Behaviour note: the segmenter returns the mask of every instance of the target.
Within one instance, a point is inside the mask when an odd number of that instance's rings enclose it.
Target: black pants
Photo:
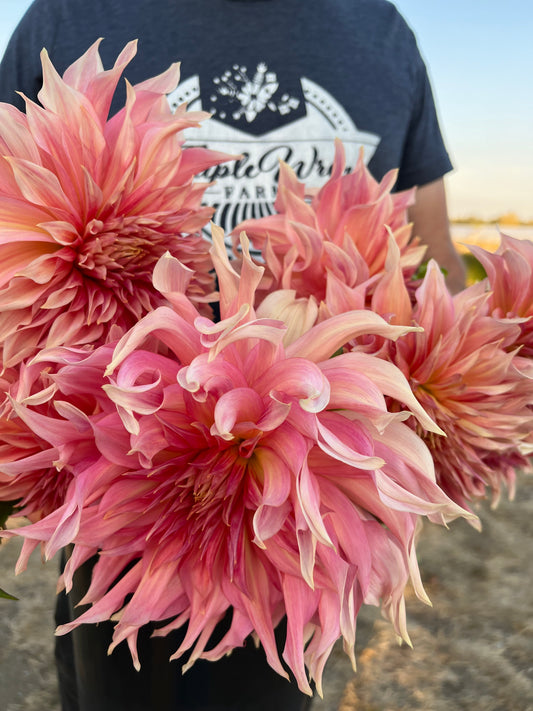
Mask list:
[[[113,625],[109,622],[96,625],[82,625],[71,633],[56,639],[56,658],[63,711],[304,711],[310,707],[310,698],[301,693],[292,677],[290,683],[273,671],[267,663],[263,649],[257,649],[250,639],[244,648],[235,649],[231,655],[216,662],[199,660],[183,676],[180,668],[185,661],[168,662],[170,656],[178,647],[184,632],[177,631],[164,638],[150,638],[152,627],[142,628],[139,633],[138,646],[141,671],[135,672],[127,645],[123,642],[107,657],[107,649],[111,641]],[[86,565],[76,573],[72,592],[68,596],[63,593],[59,596],[56,609],[56,624],[65,624],[84,611],[73,607],[88,589],[91,566]],[[276,632],[278,647],[282,647],[285,629],[281,625]],[[218,636],[221,637],[228,622],[219,625]]]

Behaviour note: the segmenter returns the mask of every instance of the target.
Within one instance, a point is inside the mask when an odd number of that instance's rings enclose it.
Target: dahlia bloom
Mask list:
[[[87,350],[69,351],[69,364],[78,360],[85,362],[82,378],[89,379],[93,386],[91,394],[73,380],[69,388],[63,387],[69,402],[59,402],[54,396],[58,390],[58,376],[52,376],[53,367],[36,362],[30,365],[22,364],[19,369],[9,369],[0,380],[5,399],[0,412],[0,501],[16,502],[16,515],[37,522],[64,504],[65,495],[72,478],[71,471],[73,464],[82,460],[86,466],[94,448],[85,446],[94,439],[94,432],[85,427],[83,419],[72,417],[63,425],[70,430],[59,435],[47,430],[46,425],[50,418],[50,409],[60,412],[66,407],[89,414],[102,411],[108,403],[101,388],[104,384],[102,369],[107,361],[102,359],[106,351],[102,349],[91,354]],[[18,569],[24,568],[27,557],[37,544],[27,541]],[[62,375],[69,372],[65,367]],[[62,445],[68,438],[68,445]],[[39,436],[38,431],[45,435]]]
[[[414,201],[414,190],[391,193],[398,171],[390,171],[379,184],[364,165],[362,153],[353,172],[345,175],[345,157],[342,143],[338,140],[331,178],[309,201],[304,183],[300,183],[288,165],[281,163],[277,198],[275,204],[277,214],[245,221],[235,229],[235,236],[244,230],[255,248],[260,249],[266,265],[269,289],[294,289],[297,298],[314,296],[319,302],[325,300],[329,289],[338,282],[350,291],[364,284],[371,287],[367,282],[383,272],[387,253],[389,233],[392,232],[401,252],[401,260],[406,280],[410,279],[422,260],[426,248],[411,240],[411,228],[406,219],[406,209]]]
[[[108,343],[89,354],[63,347],[41,352],[34,360],[33,379],[45,367],[53,388],[15,404],[17,415],[57,452],[55,466],[67,468],[71,475],[63,503],[37,523],[9,533],[26,537],[30,546],[43,542],[47,558],[69,542],[75,545],[63,579],[68,590],[74,570],[93,553],[100,552],[84,602],[92,606],[74,622],[58,630],[62,634],[80,624],[116,619],[112,648],[126,639],[137,667],[136,639],[139,628],[147,622],[167,620],[159,635],[188,623],[187,633],[174,658],[193,648],[187,667],[200,657],[215,660],[242,644],[251,632],[262,643],[270,666],[285,676],[274,642],[274,626],[287,615],[287,636],[283,657],[304,692],[311,693],[305,666],[321,691],[322,670],[335,641],[341,636],[353,661],[357,612],[363,603],[382,606],[401,636],[407,639],[403,592],[410,577],[420,598],[425,599],[415,557],[415,532],[420,514],[440,523],[466,512],[450,501],[436,484],[429,450],[403,420],[412,414],[424,428],[439,431],[415,399],[398,368],[363,352],[333,356],[347,341],[367,332],[395,339],[413,329],[390,325],[371,311],[350,312],[322,321],[284,347],[284,322],[257,317],[252,304],[263,270],[252,262],[244,239],[242,268],[239,275],[227,259],[222,232],[214,228],[212,255],[220,286],[220,323],[204,318],[184,292],[193,274],[168,254],[157,263],[155,280],[172,305],[159,307],[139,321],[113,348]],[[211,632],[229,609],[233,610],[231,626],[219,644],[208,647]],[[405,404],[405,410],[393,413],[386,409],[386,395]],[[83,455],[72,456],[72,444],[83,438]],[[47,415],[36,412],[47,399]]]
[[[529,406],[532,401],[532,379],[525,376],[518,367],[516,351],[512,349],[520,332],[519,324],[494,319],[490,314],[486,304],[492,297],[477,284],[452,297],[437,264],[431,260],[422,285],[415,292],[415,305],[411,304],[400,273],[398,251],[391,240],[391,254],[388,271],[374,293],[371,307],[392,322],[419,325],[423,330],[411,333],[380,351],[400,368],[408,380],[417,399],[447,436],[441,437],[424,431],[413,421],[413,426],[429,447],[435,464],[437,481],[444,491],[461,506],[485,496],[490,489],[494,506],[498,503],[503,483],[513,496],[516,468],[529,468],[527,457],[531,450],[528,440],[533,427],[533,413]]]
[[[128,84],[126,106],[108,120],[110,103],[121,74],[136,52],[136,42],[128,43],[109,72],[102,69],[97,42],[60,77],[42,50],[43,86],[38,96],[42,106],[26,99],[26,114],[9,105],[0,103],[0,338],[4,366],[16,365],[46,346],[105,342],[111,323],[125,331],[145,313],[164,301],[152,286],[151,277],[156,260],[167,250],[196,271],[189,287],[191,296],[203,299],[212,289],[208,244],[198,233],[212,212],[199,204],[205,187],[193,182],[193,175],[227,157],[200,148],[182,149],[181,132],[205,118],[208,114],[186,112],[183,106],[173,115],[164,96],[178,83],[179,67],[173,64],[164,74],[132,87]]]
[[[527,358],[533,357],[533,242],[526,240],[518,240],[506,235],[502,234],[500,246],[494,254],[476,246],[468,247],[477,259],[481,262],[487,274],[487,285],[490,291],[489,308],[493,316],[500,319],[518,319],[520,324],[520,331],[514,345],[521,347],[520,355]]]

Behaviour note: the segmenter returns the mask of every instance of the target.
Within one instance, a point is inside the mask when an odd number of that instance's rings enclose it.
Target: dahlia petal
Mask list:
[[[365,454],[354,449],[354,445],[363,444],[363,449],[367,442],[358,428],[349,420],[341,416],[328,418],[335,430],[327,426],[328,419],[319,418],[317,423],[320,437],[318,444],[323,451],[333,458],[360,469],[374,470],[384,465],[384,460],[379,457]]]
[[[337,547],[341,547],[348,563],[357,568],[357,581],[363,592],[368,588],[372,564],[371,549],[367,535],[367,528],[361,517],[361,513],[347,495],[339,490],[335,485],[326,478],[321,478],[320,486],[323,502],[330,510],[327,519],[334,531],[338,542]],[[338,584],[342,581],[344,585],[348,585],[348,571],[337,563],[331,566],[331,575],[338,575]],[[320,551],[321,556],[331,556],[331,549],[325,548]],[[350,612],[350,619],[355,621],[356,611],[352,608]]]
[[[222,395],[217,402],[214,413],[214,424],[211,430],[212,433],[225,439],[232,439],[233,435],[232,431],[236,424],[243,421],[248,429],[257,429],[257,421],[261,416],[263,409],[263,400],[255,391],[249,388],[236,388]]]
[[[98,554],[97,548],[91,548],[79,545],[75,545],[70,551],[70,554],[67,559],[62,573],[59,578],[56,591],[57,594],[64,590],[68,593],[72,590],[74,574],[78,568]],[[84,604],[85,596],[80,603]]]
[[[438,265],[434,260],[430,260],[427,267],[426,277],[417,291],[417,300],[420,305],[417,315],[417,322],[428,329],[428,335],[435,333],[446,333],[454,327],[454,320],[453,299],[444,287],[444,277]],[[439,308],[434,308],[437,303]]]
[[[317,540],[311,531],[300,526],[296,532],[298,547],[300,567],[300,572],[301,576],[310,589],[315,590],[314,574],[316,558]]]
[[[20,277],[25,277],[24,283],[27,284],[28,279],[37,285],[41,285],[56,281],[64,275],[66,276],[72,267],[72,258],[70,254],[66,254],[63,250],[50,249],[48,254],[43,254],[34,258],[31,263],[18,271],[16,283],[20,280],[21,281]]]
[[[93,427],[95,442],[100,452],[110,461],[118,465],[129,467],[136,460],[132,456],[134,449],[129,436],[139,434],[140,428],[138,421],[130,410],[118,407],[117,411],[118,417],[113,413],[101,418],[97,422],[93,422]]]
[[[67,634],[81,624],[102,622],[109,619],[121,606],[126,595],[134,589],[140,580],[141,576],[141,564],[140,561],[129,570],[111,587],[107,593],[96,602],[94,602],[90,608],[72,622],[57,627],[55,634],[59,636]],[[116,568],[113,574],[113,580],[116,576]]]
[[[137,46],[137,40],[130,41],[120,53],[112,69],[104,72],[98,49],[102,39],[99,39],[77,60],[67,68],[63,77],[64,81],[78,91],[86,94],[103,124],[107,118],[113,95],[123,70],[136,54]]]
[[[285,598],[289,603],[288,608],[290,612],[287,616],[287,635],[285,647],[283,653],[283,657],[295,675],[298,686],[301,691],[311,696],[312,692],[305,670],[304,657],[304,629],[314,613],[317,606],[317,593],[311,590],[304,582],[293,576],[285,575],[283,579],[283,589]]]
[[[398,324],[409,324],[412,316],[411,302],[400,263],[401,254],[397,242],[390,232],[389,237],[387,256],[385,262],[385,273],[377,283],[372,298],[372,308],[381,315],[392,314],[391,323]]]
[[[75,538],[80,526],[81,514],[80,510],[73,505],[70,509],[64,512],[58,524],[56,529],[45,545],[45,555],[47,560],[50,560],[58,551],[71,543]]]
[[[223,363],[219,361],[209,361],[208,354],[201,354],[194,359],[189,366],[184,367],[178,372],[177,377],[178,382],[181,387],[189,392],[196,394],[198,400],[200,388],[207,394],[211,391],[225,392],[233,387],[247,387],[248,383],[241,369],[230,363]]]
[[[68,401],[55,400],[54,407],[60,416],[72,423],[80,434],[87,433],[90,429],[90,421],[87,415],[81,410]],[[24,404],[29,405],[28,398]],[[55,386],[51,386],[55,390]]]
[[[33,552],[39,545],[39,541],[30,539],[31,538],[25,538],[23,544],[15,569],[15,573],[19,574],[25,570],[26,570],[29,559],[30,556]],[[2,532],[2,537],[10,532]]]
[[[189,299],[185,295],[193,277],[194,272],[176,259],[168,251],[157,261],[153,274],[153,284],[156,289],[165,296],[172,305],[175,311],[185,318],[187,321],[192,322],[197,315],[195,310]]]
[[[292,187],[286,187],[282,182],[278,188],[278,195],[280,199],[280,205],[291,221],[297,222],[309,225],[313,224],[314,213],[310,205],[301,199],[300,195],[296,195]],[[282,171],[287,175],[293,173],[286,182],[296,183],[296,175],[288,165],[280,162],[280,179]]]
[[[180,63],[172,63],[170,67],[160,74],[135,85],[135,91],[145,91],[161,95],[166,95],[172,92],[179,82],[180,76]],[[206,117],[205,113],[202,118]]]
[[[163,393],[155,391],[161,380],[159,376],[152,383],[141,385],[131,385],[128,387],[111,384],[102,386],[110,398],[117,406],[130,411],[134,411],[139,414],[151,414],[157,411],[160,407],[163,401]]]
[[[318,695],[323,698],[322,676],[327,661],[340,634],[338,618],[337,602],[335,594],[325,590],[320,596],[318,612],[320,621],[320,627],[315,626],[312,638],[306,648],[304,657],[310,676],[314,679]]]
[[[57,315],[48,333],[46,341],[46,348],[52,348],[58,346],[66,342],[75,345],[81,344],[94,341],[102,334],[103,328],[101,324],[88,324],[86,315],[79,310],[78,312],[65,312]]]
[[[200,174],[215,164],[222,163],[236,159],[240,156],[237,156],[199,147],[191,147],[182,153],[180,165],[180,169],[184,177],[191,179],[195,176]],[[202,226],[211,218],[213,211],[211,208],[206,208],[205,215]],[[207,119],[210,115],[200,112],[193,112],[198,121]]]
[[[334,547],[323,521],[320,509],[320,488],[314,475],[310,470],[305,461],[298,474],[296,483],[297,487],[298,502],[307,525],[315,538],[324,545]]]
[[[47,51],[43,49],[40,56],[42,65],[43,85],[37,96],[42,106],[56,114],[72,118],[84,114],[84,120],[80,120],[79,128],[82,141],[85,145],[91,145],[92,141],[98,134],[98,118],[92,104],[86,96],[65,82],[59,75],[50,61]]]
[[[76,439],[78,435],[75,427],[70,428],[68,423],[52,419],[18,403],[18,402],[11,400],[12,409],[22,421],[34,432],[54,446],[60,446],[64,441],[64,436],[66,427]]]
[[[24,198],[35,205],[53,209],[55,214],[62,213],[66,216],[76,213],[73,206],[68,204],[65,206],[72,212],[67,212],[62,209],[65,203],[65,195],[58,179],[53,172],[43,167],[24,159],[13,156],[6,156],[5,160],[10,164],[17,184]]]
[[[330,409],[355,410],[368,417],[380,431],[384,431],[389,423],[398,418],[405,419],[409,413],[392,413],[387,410],[386,403],[383,392],[377,387],[371,379],[361,373],[354,372],[352,367],[343,366],[337,357],[322,364],[322,370],[330,382],[330,396],[329,405]]]
[[[9,284],[10,280],[18,274],[26,265],[28,260],[32,262],[48,255],[51,250],[51,246],[45,242],[33,242],[25,241],[22,249],[20,243],[9,243],[0,245],[0,257],[2,261],[3,270],[2,275],[2,284]],[[9,307],[9,302],[1,293],[2,299],[5,303],[4,308]],[[6,291],[11,291],[9,287]]]
[[[375,473],[376,482],[380,498],[387,506],[400,510],[409,511],[423,515],[431,514],[435,512],[441,512],[443,505],[437,502],[429,505],[426,499],[415,495],[397,484],[389,477],[376,470]],[[435,493],[440,492],[435,485]],[[458,515],[463,512],[458,511]],[[448,505],[453,508],[451,504]]]
[[[110,652],[122,641],[128,637],[133,630],[137,630],[143,625],[154,619],[159,619],[170,604],[175,594],[171,582],[175,572],[175,562],[170,562],[164,565],[152,566],[145,566],[142,577],[137,584],[133,595],[126,605],[114,630],[113,641],[110,648]]]
[[[429,416],[415,397],[407,381],[393,364],[364,353],[352,352],[347,354],[343,354],[322,364],[322,370],[327,374],[339,365],[346,364],[365,373],[378,388],[386,395],[394,398],[408,406],[410,410],[424,428],[432,432],[444,435],[443,431]]]
[[[279,532],[285,522],[287,517],[290,512],[290,504],[282,505],[278,504],[272,505],[273,506],[264,504],[258,507],[254,515],[253,522],[253,528],[255,535],[253,542],[261,548],[266,549],[265,541],[271,538]]]
[[[0,307],[8,311],[13,311],[26,308],[32,305],[42,293],[42,286],[39,284],[30,285],[26,282],[14,280],[9,287],[0,296]]]
[[[209,358],[214,358],[230,345],[244,340],[253,339],[260,339],[266,342],[273,351],[281,344],[285,331],[285,327],[282,322],[265,319],[258,320],[252,322],[244,323],[231,330],[227,329],[219,336],[214,344],[205,338],[201,340],[204,346],[210,346]]]
[[[181,362],[190,363],[199,350],[199,335],[192,325],[187,322],[168,307],[161,307],[148,314],[128,333],[117,344],[112,360],[106,370],[106,375],[111,374],[119,364],[127,355],[144,342],[149,335],[158,336],[173,351]]]
[[[425,604],[431,607],[432,605],[431,601],[426,592],[423,585],[416,555],[416,552],[413,539],[413,544],[410,549],[409,554],[409,569],[411,582],[413,586],[413,589],[418,599],[422,601]],[[420,518],[417,523],[418,525],[418,531],[420,531],[422,524]]]
[[[0,124],[4,128],[0,137],[0,153],[3,155],[17,155],[29,161],[38,163],[40,159],[39,153],[35,144],[32,140],[22,114],[11,104],[0,102]]]
[[[251,621],[265,651],[268,663],[276,672],[285,678],[289,678],[280,661],[276,647],[272,616],[270,610],[270,600],[271,590],[266,572],[261,565],[251,565],[245,568],[248,595],[238,594],[224,584],[224,589],[229,600],[234,608],[241,609]],[[246,552],[248,559],[251,553]],[[258,603],[261,599],[263,604]]]
[[[233,612],[231,626],[229,630],[224,636],[220,643],[213,648],[202,653],[202,658],[211,661],[216,661],[227,655],[234,649],[243,646],[245,640],[254,629],[247,616],[241,613],[239,609],[234,609]]]
[[[22,457],[12,461],[2,461],[1,466],[2,474],[10,477],[14,477],[29,470],[34,469],[38,470],[53,467],[58,457],[58,450],[54,448],[38,452],[27,457]]]
[[[240,234],[240,244],[243,254],[242,271],[240,275],[235,271],[229,260],[225,246],[223,231],[215,225],[211,224],[212,243],[210,253],[217,275],[220,288],[220,308],[221,318],[225,319],[230,313],[235,313],[244,305],[253,305],[256,289],[264,272],[264,268],[253,263],[249,255],[249,242],[245,233]]]
[[[351,340],[365,334],[374,334],[395,340],[409,332],[421,330],[415,327],[391,326],[375,313],[363,310],[341,314],[318,324],[286,348],[287,356],[307,358],[316,363],[326,360],[347,343]]]
[[[330,391],[329,384],[319,368],[312,363],[302,358],[295,357],[291,359],[281,360],[271,365],[262,376],[255,381],[254,387],[258,392],[284,402],[296,399],[303,410],[314,413],[323,410],[328,404]],[[271,387],[274,382],[275,387]]]
[[[318,314],[318,306],[316,300],[312,297],[305,299],[296,299],[296,290],[279,290],[271,293],[266,296],[256,310],[258,318],[270,318],[282,320],[288,328],[283,340],[284,345],[287,346],[312,327],[316,322]]]

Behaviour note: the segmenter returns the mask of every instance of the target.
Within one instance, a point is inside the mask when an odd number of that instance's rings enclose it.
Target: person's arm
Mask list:
[[[398,57],[406,57],[410,68],[411,83],[406,95],[410,100],[411,116],[405,137],[396,190],[402,191],[417,186],[414,205],[409,210],[409,220],[414,223],[412,236],[418,236],[427,247],[426,257],[435,259],[448,275],[446,280],[449,288],[454,294],[465,287],[465,270],[462,260],[454,248],[451,238],[444,183],[444,177],[453,167],[443,139],[427,69],[418,47],[415,35],[400,14],[402,30],[401,41],[397,49]]]
[[[409,219],[413,224],[413,236],[418,236],[423,244],[427,245],[426,259],[434,258],[447,272],[446,282],[451,292],[456,293],[465,287],[466,271],[462,260],[455,248],[451,238],[445,191],[444,180],[440,178],[417,188],[415,204],[409,208]]]

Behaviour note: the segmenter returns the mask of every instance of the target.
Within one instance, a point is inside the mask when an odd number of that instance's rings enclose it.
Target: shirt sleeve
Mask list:
[[[424,185],[441,177],[453,168],[443,138],[439,123],[433,94],[426,68],[420,56],[417,72],[416,94],[413,103],[412,115],[405,141],[401,166],[397,186],[399,190],[407,189],[416,185]]]

